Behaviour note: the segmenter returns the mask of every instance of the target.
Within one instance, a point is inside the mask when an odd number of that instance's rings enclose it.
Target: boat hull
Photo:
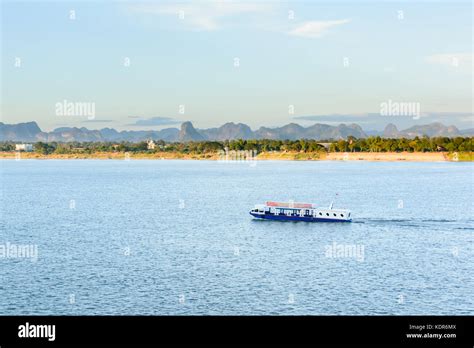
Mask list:
[[[290,216],[282,214],[278,215],[270,214],[259,214],[251,212],[249,213],[254,217],[260,219],[268,220],[287,221],[291,221],[298,222],[296,221],[309,222],[351,222],[353,219],[344,219],[328,218],[324,218],[303,216]]]

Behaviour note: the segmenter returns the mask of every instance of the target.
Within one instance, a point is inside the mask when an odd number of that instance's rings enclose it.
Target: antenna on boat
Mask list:
[[[331,203],[329,207],[329,209],[332,209],[333,207],[334,202],[335,198]],[[338,195],[338,194],[337,192],[336,195],[336,199]]]

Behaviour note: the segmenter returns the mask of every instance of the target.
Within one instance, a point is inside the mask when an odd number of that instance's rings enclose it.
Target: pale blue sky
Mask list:
[[[354,121],[369,129],[377,129],[390,122],[402,125],[421,124],[438,121],[464,128],[472,127],[472,5],[470,1],[454,3],[450,1],[410,2],[341,1],[331,2],[279,2],[275,1],[191,2],[152,1],[146,2],[25,2],[3,1],[2,6],[2,119],[6,124],[36,120],[41,128],[47,130],[66,125],[93,128],[113,127],[119,129],[157,129],[171,126],[175,122],[190,120],[199,128],[218,126],[229,121],[248,123],[253,129],[262,126],[277,126],[292,122],[308,125],[317,121],[297,119],[303,116],[321,115],[325,124]],[[381,103],[389,100],[419,102],[423,117],[418,120],[406,117],[363,116],[379,112]],[[55,104],[64,101],[95,103],[95,118],[92,123],[86,116],[61,116],[55,114]],[[139,120],[153,117],[166,118],[161,126],[131,125]],[[294,105],[294,114],[289,114],[289,105]],[[239,59],[240,66],[234,67],[235,57]],[[127,56],[131,66],[123,66]],[[75,11],[75,19],[70,19],[71,10]],[[184,105],[184,114],[180,114],[180,105]],[[18,57],[22,65],[15,66]]]

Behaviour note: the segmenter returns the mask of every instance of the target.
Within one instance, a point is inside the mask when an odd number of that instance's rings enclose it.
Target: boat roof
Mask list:
[[[333,212],[344,213],[342,212],[350,213],[350,210],[344,209],[333,208],[325,207],[318,207],[313,204],[310,205],[312,206],[302,206],[296,207],[298,206],[289,207],[289,203],[282,203],[285,205],[269,205],[267,201],[266,204],[259,204],[255,205],[255,208],[260,209],[262,209],[266,207],[270,207],[279,209],[290,210],[300,210],[304,209],[319,210],[327,212],[331,211]],[[275,203],[280,203],[278,202],[272,202]],[[297,203],[300,204],[304,204],[302,203]],[[295,205],[297,204],[296,202]],[[307,204],[309,203],[304,203]]]
[[[311,203],[295,202],[283,202],[267,201],[266,204],[267,206],[276,207],[295,208],[311,208],[315,207],[315,204]]]

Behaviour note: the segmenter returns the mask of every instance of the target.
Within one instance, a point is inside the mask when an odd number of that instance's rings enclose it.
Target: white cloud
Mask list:
[[[238,2],[225,0],[198,3],[196,2],[191,3],[189,2],[170,4],[148,4],[134,5],[129,7],[130,11],[137,13],[157,15],[165,15],[174,16],[181,19],[190,29],[197,30],[211,31],[220,29],[225,18],[240,14],[265,13],[271,9],[270,4],[258,3],[254,3]]]
[[[329,28],[340,25],[350,22],[350,19],[340,19],[342,20],[322,21],[309,21],[302,24],[291,30],[288,34],[296,36],[311,38],[318,38],[322,36],[327,32]]]
[[[467,68],[472,70],[473,58],[473,53],[447,53],[443,54],[436,54],[426,57],[426,61],[431,64],[438,64],[450,66],[454,68]]]

